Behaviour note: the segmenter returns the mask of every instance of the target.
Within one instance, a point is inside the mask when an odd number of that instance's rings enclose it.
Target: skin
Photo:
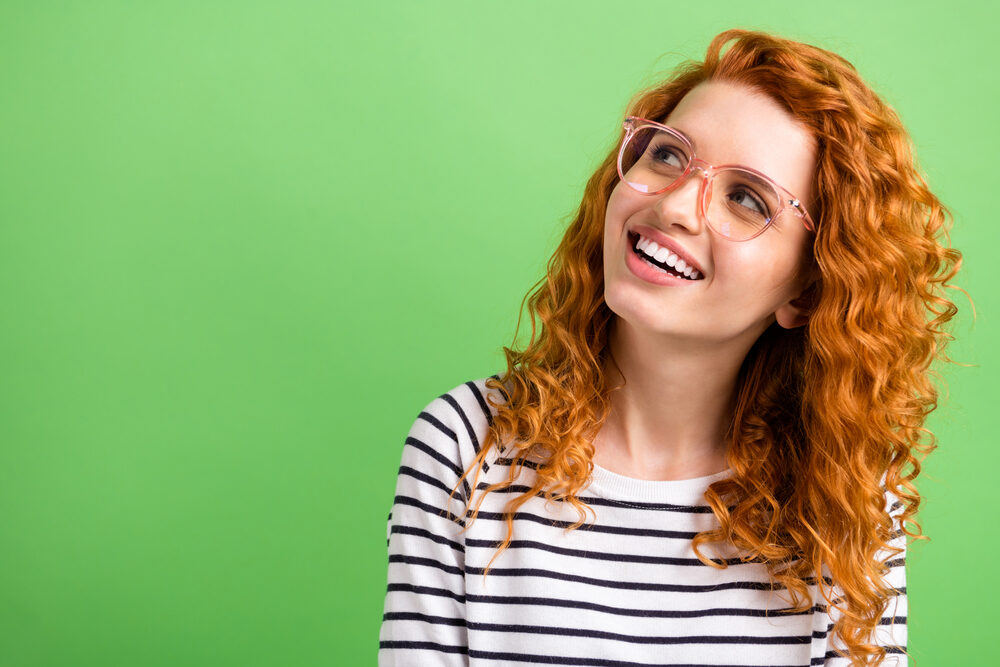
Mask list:
[[[710,475],[727,469],[724,433],[732,414],[738,369],[755,341],[773,322],[790,329],[808,322],[801,295],[810,283],[811,234],[790,210],[779,215],[765,232],[750,241],[735,242],[713,232],[699,215],[697,203],[702,176],[697,172],[675,189],[655,197],[640,194],[619,181],[608,201],[604,233],[605,300],[615,315],[609,343],[622,375],[609,363],[605,366],[613,383],[628,382],[611,394],[612,411],[594,440],[596,465],[635,479],[676,480]],[[713,165],[739,164],[761,171],[796,195],[809,208],[816,150],[815,138],[772,99],[740,84],[707,81],[688,93],[663,123],[680,130],[693,140],[697,156]],[[625,253],[632,250],[626,231],[633,224],[649,225],[680,243],[705,271],[704,279],[676,286],[655,285],[638,278],[625,264]]]

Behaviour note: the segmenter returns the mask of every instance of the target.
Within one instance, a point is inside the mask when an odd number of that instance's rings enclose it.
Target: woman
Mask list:
[[[941,329],[958,310],[942,293],[960,266],[961,254],[937,241],[949,215],[919,175],[900,119],[863,82],[849,62],[827,51],[760,32],[729,29],[712,40],[704,63],[684,63],[669,80],[635,97],[629,106],[621,139],[588,182],[583,202],[529,302],[533,338],[522,352],[506,348],[507,372],[460,385],[429,403],[406,438],[388,530],[389,571],[379,655],[379,665],[561,664],[566,665],[906,665],[905,536],[923,537],[912,518],[921,499],[912,482],[935,439],[921,426],[938,398],[928,367],[951,337]]]

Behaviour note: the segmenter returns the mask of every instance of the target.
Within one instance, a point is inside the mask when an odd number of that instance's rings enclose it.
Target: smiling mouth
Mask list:
[[[702,275],[696,278],[691,278],[678,271],[664,263],[651,258],[636,247],[640,239],[639,234],[635,232],[628,232],[628,237],[630,241],[632,252],[636,254],[639,258],[657,269],[675,277],[691,281],[701,279]]]

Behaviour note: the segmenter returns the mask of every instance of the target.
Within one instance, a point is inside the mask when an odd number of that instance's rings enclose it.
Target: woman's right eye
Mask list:
[[[684,167],[684,161],[683,156],[677,154],[676,150],[668,146],[663,145],[654,147],[652,152],[655,161],[669,165],[667,166]],[[671,158],[676,161],[673,165],[667,161]]]

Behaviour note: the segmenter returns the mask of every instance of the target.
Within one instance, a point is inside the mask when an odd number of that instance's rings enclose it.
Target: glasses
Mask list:
[[[642,194],[657,195],[673,189],[695,170],[700,170],[704,176],[699,193],[699,212],[713,230],[726,238],[736,241],[748,241],[761,234],[780,213],[788,208],[802,220],[807,230],[814,233],[816,228],[810,216],[797,198],[761,172],[745,167],[733,165],[713,166],[695,156],[693,147],[687,138],[674,129],[644,118],[627,116],[622,124],[626,132],[618,157],[618,173],[623,182]]]

